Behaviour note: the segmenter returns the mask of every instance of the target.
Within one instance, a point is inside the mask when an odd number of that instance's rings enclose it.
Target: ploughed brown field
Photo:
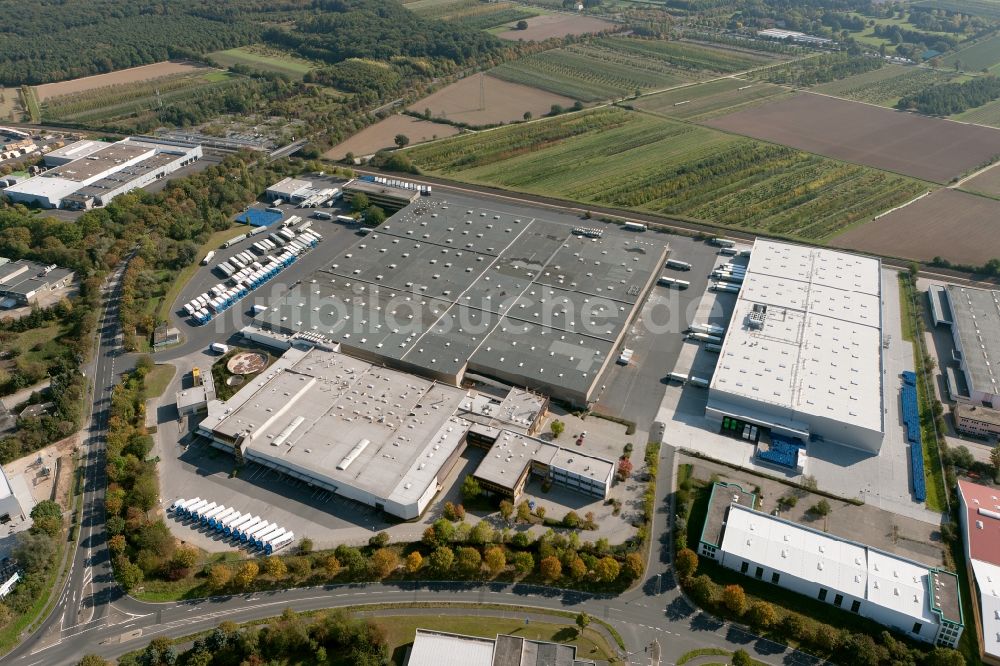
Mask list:
[[[991,161],[1000,154],[1000,130],[937,119],[809,93],[803,93],[791,98],[755,107],[706,121],[708,126],[785,145],[834,158],[887,170],[938,183],[946,183]]]
[[[431,140],[435,138],[441,138],[458,134],[459,130],[454,126],[421,120],[405,115],[394,115],[366,128],[324,153],[323,158],[337,160],[343,159],[349,151],[359,157],[373,154],[383,148],[396,149],[394,141],[396,135],[402,134],[408,137],[411,145]]]
[[[931,260],[938,255],[954,263],[979,266],[994,258],[1000,257],[1000,245],[997,240],[1000,229],[1000,201],[951,189],[942,189],[909,205],[862,226],[851,229],[829,241],[829,245],[908,259]]]
[[[412,105],[409,110],[420,113],[430,108],[433,117],[439,117],[472,125],[481,125],[522,120],[525,112],[530,112],[536,118],[548,113],[553,105],[568,107],[575,103],[572,99],[527,86],[502,80],[488,75],[473,75],[451,84]],[[481,86],[484,93],[485,103],[481,109]]]
[[[591,17],[562,14],[548,14],[525,19],[529,27],[524,30],[510,30],[498,33],[499,37],[506,39],[527,41],[531,40],[540,41],[550,38],[601,32],[615,27],[614,23]]]
[[[117,71],[104,74],[90,76],[54,83],[43,84],[35,86],[35,91],[40,103],[50,98],[65,95],[111,86],[145,81],[182,73],[187,73],[211,69],[204,65],[195,63],[167,61]]]
[[[1000,197],[1000,163],[963,182],[960,188],[966,190],[986,194],[995,197]]]

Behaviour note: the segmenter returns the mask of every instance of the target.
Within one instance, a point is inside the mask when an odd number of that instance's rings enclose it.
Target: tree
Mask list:
[[[638,578],[642,575],[644,568],[644,564],[641,556],[637,553],[629,553],[625,559],[625,571],[628,578],[634,580]]]
[[[578,515],[575,511],[570,511],[563,517],[562,522],[563,526],[571,529],[575,529],[579,527],[580,523],[580,519]]]
[[[127,545],[126,539],[123,534],[119,534],[112,537],[108,540],[108,546],[113,555],[119,555],[123,553]]]
[[[588,568],[585,561],[580,557],[575,557],[570,564],[569,567],[570,576],[575,580],[582,580],[588,573]]]
[[[964,666],[966,662],[961,653],[953,649],[942,647],[936,647],[927,654],[922,662],[924,666]]]
[[[413,551],[406,557],[406,569],[408,573],[416,573],[421,567],[423,563],[423,558],[419,551]]]
[[[527,111],[523,113],[523,118],[526,122],[527,121],[532,119],[533,115],[531,111]]]
[[[500,573],[506,566],[506,556],[503,548],[499,546],[494,546],[486,550],[484,559],[487,570],[494,576]]]
[[[461,491],[463,498],[467,501],[475,500],[482,492],[481,488],[477,480],[471,475],[467,475],[462,484]]]
[[[1000,474],[1000,444],[995,445],[990,453],[990,460],[994,468],[996,474]]]
[[[143,580],[143,571],[139,566],[133,563],[122,555],[116,566],[116,573],[119,584],[128,592],[130,592],[139,586]]]
[[[556,116],[563,113],[564,111],[563,107],[558,104],[551,105],[549,115]]]
[[[444,518],[450,521],[454,521],[458,520],[454,503],[446,501],[443,507],[442,514]]]
[[[774,626],[778,621],[778,616],[773,606],[768,602],[758,601],[751,604],[748,613],[751,624],[761,630],[766,630]]]
[[[276,579],[284,578],[287,574],[287,567],[285,563],[281,558],[275,556],[271,556],[264,559],[264,570],[266,574]]]
[[[688,585],[688,590],[692,597],[702,606],[708,605],[714,600],[716,587],[712,580],[707,575],[703,574],[691,579]]]
[[[323,561],[323,567],[326,573],[331,576],[335,575],[339,572],[341,565],[338,559],[335,555],[328,555]]]
[[[821,499],[809,509],[810,512],[820,517],[826,517],[831,511],[831,507],[829,503],[826,499]]]
[[[395,145],[400,149],[406,146],[410,143],[410,138],[403,134],[397,134],[394,139]]]
[[[544,520],[546,514],[546,510],[544,506],[538,505],[535,510],[535,514],[539,519]]]
[[[731,658],[731,662],[732,666],[752,666],[753,661],[749,654],[742,647],[734,652]]]
[[[529,552],[522,551],[515,553],[513,563],[516,572],[521,575],[526,575],[534,571],[535,563],[533,555]]]
[[[594,568],[595,575],[599,581],[612,583],[617,578],[621,570],[621,566],[617,560],[610,556],[606,556],[597,561]]]
[[[499,509],[501,516],[505,522],[509,523],[514,511],[513,504],[509,501],[505,499],[500,501]]]
[[[726,586],[723,590],[722,597],[722,601],[728,610],[737,615],[741,615],[746,612],[748,603],[745,592],[741,586],[737,584],[732,584]]]
[[[540,563],[540,570],[544,578],[548,581],[553,582],[558,580],[561,576],[562,566],[558,558],[553,556],[549,556],[542,559]]]
[[[370,201],[366,194],[360,192],[354,194],[351,202],[353,210],[357,212],[361,212],[367,209],[370,205]]]
[[[564,432],[565,428],[565,424],[559,420],[553,420],[550,425],[550,429],[552,433],[554,439],[558,439],[560,435]]]
[[[581,633],[590,623],[591,619],[589,615],[585,612],[580,612],[576,617],[575,621],[578,628]]]
[[[34,520],[45,517],[51,517],[61,520],[62,516],[62,510],[59,504],[51,500],[42,500],[33,507],[30,513],[30,517]]]
[[[430,554],[430,564],[433,569],[439,573],[444,573],[451,569],[455,559],[453,551],[448,546],[439,546]]]
[[[228,566],[221,564],[216,564],[211,567],[209,571],[209,586],[212,590],[217,591],[221,590],[228,585],[232,577],[232,573]]]
[[[460,547],[457,552],[456,561],[459,569],[463,572],[470,575],[477,573],[480,569],[482,564],[482,558],[480,552],[475,547]]]
[[[698,564],[699,563],[697,554],[689,548],[684,548],[677,553],[675,560],[675,567],[679,580],[683,583],[691,579],[697,570]]]
[[[375,576],[379,579],[383,579],[392,573],[399,565],[399,558],[394,550],[387,548],[381,548],[372,555],[370,565],[370,569]]]
[[[531,511],[527,501],[523,501],[517,505],[517,522],[524,523],[530,522]]]
[[[243,564],[238,570],[233,579],[234,584],[240,589],[247,589],[254,581],[257,577],[260,570],[256,562],[251,561]]]
[[[303,537],[299,544],[298,550],[300,554],[308,554],[312,552],[314,548],[314,545],[312,540],[306,537]]]
[[[494,538],[494,530],[485,520],[481,520],[470,530],[468,541],[474,544],[483,545],[491,543]]]
[[[381,531],[369,538],[369,546],[376,548],[382,548],[389,544],[390,538],[389,534],[387,532]]]
[[[527,21],[522,19],[523,20],[519,20],[516,24],[516,29],[519,30],[526,30],[528,29],[528,25]]]
[[[617,476],[620,481],[624,481],[628,479],[631,474],[633,469],[633,465],[629,457],[621,457],[619,460]]]
[[[78,662],[77,666],[110,666],[110,662],[96,655],[90,654],[85,656]]]
[[[365,210],[365,223],[370,226],[377,226],[383,223],[387,217],[385,212],[380,206],[371,206]]]

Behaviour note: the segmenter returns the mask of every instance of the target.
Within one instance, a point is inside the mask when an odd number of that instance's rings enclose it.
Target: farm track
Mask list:
[[[607,215],[623,221],[633,221],[645,223],[658,230],[686,235],[722,235],[737,240],[752,242],[758,238],[770,238],[785,239],[760,233],[756,234],[743,231],[675,218],[594,205],[582,206],[577,202],[546,196],[513,192],[499,188],[458,182],[438,177],[391,172],[366,168],[354,168],[358,174],[388,176],[453,191],[487,196],[494,199],[505,200],[574,212]],[[977,286],[995,289],[998,283],[964,271],[922,266],[921,276],[940,279],[968,286]],[[886,266],[902,270],[908,269],[914,262],[908,259],[868,253],[881,259]]]

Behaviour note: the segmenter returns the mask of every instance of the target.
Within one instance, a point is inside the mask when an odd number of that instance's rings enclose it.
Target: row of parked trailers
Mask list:
[[[407,181],[393,179],[377,176],[373,177],[362,177],[361,180],[366,180],[380,184],[402,189],[418,191],[422,196],[428,196],[432,194],[432,186],[428,185],[423,185]]]
[[[279,251],[277,243],[268,239],[255,243],[251,250],[242,252],[216,267],[227,277],[226,282],[215,285],[211,289],[184,305],[184,310],[199,324],[205,324],[215,316],[225,311],[244,298],[251,292],[269,281],[297,260],[298,256],[319,243],[323,239],[317,232],[309,230],[296,234],[289,230],[285,229],[277,234],[286,241]],[[272,250],[275,254],[269,255]]]
[[[171,505],[170,509],[177,520],[189,520],[232,540],[246,545],[250,548],[262,550],[265,555],[269,555],[291,544],[294,539],[294,533],[250,513],[242,513],[233,508],[224,506],[198,497],[190,500],[179,499]]]

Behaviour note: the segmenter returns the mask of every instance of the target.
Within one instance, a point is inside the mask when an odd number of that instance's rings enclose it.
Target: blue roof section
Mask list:
[[[914,372],[906,371],[902,373],[903,385],[901,392],[903,419],[907,433],[907,440],[910,446],[910,463],[914,498],[918,501],[922,502],[926,500],[926,491],[924,461],[922,450],[922,444],[920,418],[916,382],[916,376]]]
[[[784,437],[771,432],[771,443],[768,450],[762,450],[758,448],[756,455],[758,459],[790,469],[796,469],[799,449],[805,446],[799,439]]]
[[[282,219],[283,215],[276,212],[252,208],[237,216],[235,220],[255,227],[268,226]]]

